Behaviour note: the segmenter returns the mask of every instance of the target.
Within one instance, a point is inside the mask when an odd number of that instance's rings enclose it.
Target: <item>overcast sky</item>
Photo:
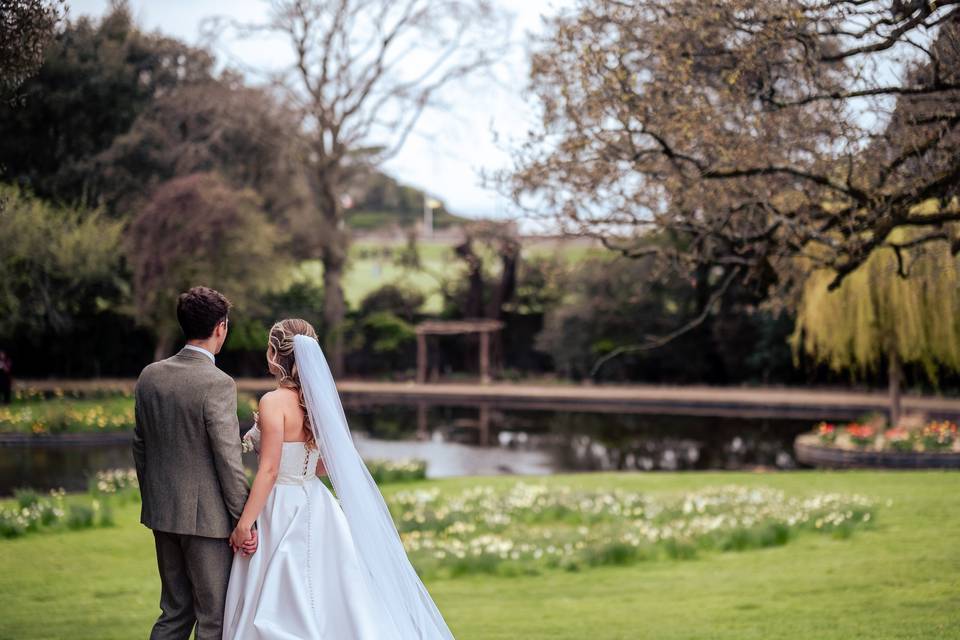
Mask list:
[[[524,96],[528,69],[527,34],[541,31],[542,15],[551,15],[568,4],[567,0],[526,0],[519,2],[501,1],[513,16],[511,40],[514,44],[509,54],[492,72],[493,78],[474,79],[467,86],[446,91],[443,97],[450,110],[442,112],[432,112],[420,119],[416,129],[399,154],[383,168],[393,176],[442,199],[453,212],[474,217],[513,217],[514,211],[507,199],[481,185],[480,171],[492,171],[509,164],[508,148],[520,141],[529,127],[535,112]],[[240,21],[261,22],[267,15],[268,3],[261,0],[232,0],[228,3],[205,0],[131,0],[130,5],[139,24],[148,31],[159,30],[193,44],[200,42],[199,25],[206,16],[227,14]],[[256,44],[225,44],[217,53],[219,61],[229,64],[231,59],[258,68],[281,66],[289,59],[288,45],[260,41]],[[69,0],[71,18],[86,14],[100,17],[106,9],[109,0]]]

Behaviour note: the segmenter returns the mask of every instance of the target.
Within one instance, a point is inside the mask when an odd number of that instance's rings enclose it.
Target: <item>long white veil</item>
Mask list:
[[[354,445],[333,377],[318,342],[309,336],[297,335],[294,339],[295,358],[311,425],[330,479],[342,506],[369,585],[389,613],[399,638],[403,640],[452,640],[453,636],[442,616],[408,559],[400,537],[381,494]]]

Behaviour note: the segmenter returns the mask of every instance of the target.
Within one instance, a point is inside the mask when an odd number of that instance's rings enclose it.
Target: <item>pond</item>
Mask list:
[[[702,470],[770,468],[788,469],[797,467],[793,451],[794,436],[810,429],[814,421],[807,417],[714,416],[653,413],[616,413],[571,410],[555,411],[517,407],[498,409],[488,407],[348,404],[346,411],[359,450],[365,459],[396,459],[419,458],[426,461],[429,478],[469,475],[535,474],[597,470]],[[0,452],[0,493],[8,494],[18,487],[85,489],[88,476],[101,469],[133,467],[128,436],[121,436],[113,441],[96,445],[64,444],[1,447]],[[256,456],[248,456],[247,464],[255,468]]]

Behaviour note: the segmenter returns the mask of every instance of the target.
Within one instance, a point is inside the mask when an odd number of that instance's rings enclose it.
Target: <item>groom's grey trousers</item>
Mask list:
[[[248,485],[242,466],[235,382],[202,353],[186,349],[169,359],[149,365],[140,375],[135,392],[136,423],[133,451],[142,498],[141,522],[154,532],[161,584],[160,615],[151,633],[151,640],[186,640],[196,625],[196,640],[221,640],[223,612],[233,555],[227,541],[247,499]]]
[[[161,592],[160,607],[163,612],[153,628],[150,640],[188,639],[196,624],[196,639],[221,639],[223,614],[227,587],[233,558],[233,554],[226,540],[218,538],[209,538],[154,531],[158,566],[161,579]]]

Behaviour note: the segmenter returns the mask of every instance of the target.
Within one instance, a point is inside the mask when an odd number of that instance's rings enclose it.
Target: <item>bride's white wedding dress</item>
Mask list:
[[[324,458],[324,466],[339,500],[315,477],[318,450],[307,451],[301,443],[285,443],[282,448],[279,477],[258,519],[259,548],[251,557],[236,556],[228,589],[224,618],[225,640],[455,640],[452,633],[409,560],[386,503],[354,445],[333,376],[316,338],[294,336],[294,353],[313,436]]]
[[[260,548],[251,556],[235,555],[226,600],[223,638],[231,640],[381,640],[397,637],[388,621],[388,615],[369,588],[344,514],[338,501],[315,474],[319,453],[316,447],[308,449],[301,442],[284,442],[282,448],[278,478],[257,521]],[[247,435],[258,445],[258,430]]]

